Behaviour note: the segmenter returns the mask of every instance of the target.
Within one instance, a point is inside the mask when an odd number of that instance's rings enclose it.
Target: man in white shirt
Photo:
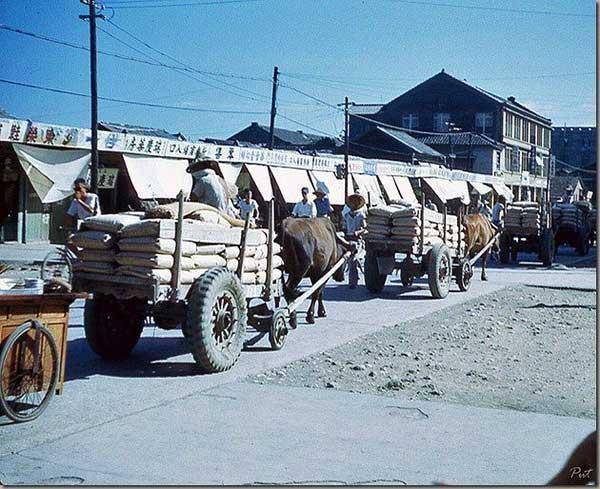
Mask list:
[[[347,205],[349,210],[344,216],[345,236],[347,240],[357,242],[360,248],[362,237],[366,232],[366,220],[365,215],[361,210],[365,205],[365,198],[361,195],[357,193],[348,196]],[[357,287],[359,278],[358,269],[359,264],[358,262],[360,253],[357,253],[348,259],[349,288],[354,289]]]
[[[65,227],[71,229],[76,229],[78,220],[83,220],[91,216],[100,215],[101,213],[98,196],[96,194],[89,192],[89,188],[86,182],[83,178],[79,178],[74,181],[73,187],[74,193],[74,198],[66,212],[65,221]]]
[[[294,207],[292,212],[292,216],[298,218],[304,217],[305,218],[312,218],[316,217],[317,213],[316,207],[313,201],[308,200],[309,193],[309,189],[307,187],[303,187],[301,191],[302,193],[302,200],[296,203]]]
[[[258,219],[259,214],[259,210],[257,201],[252,198],[252,191],[249,189],[245,189],[243,193],[243,198],[239,200],[238,204],[240,211],[240,218],[245,221],[246,216],[250,215],[250,222],[253,223]]]
[[[499,196],[498,200],[494,205],[492,211],[492,224],[498,228],[504,227],[503,226],[505,211],[505,207],[504,203],[505,199],[503,196]]]

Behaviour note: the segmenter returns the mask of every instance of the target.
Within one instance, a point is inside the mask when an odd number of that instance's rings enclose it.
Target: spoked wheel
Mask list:
[[[210,373],[225,371],[235,365],[243,346],[247,320],[247,305],[242,286],[238,278],[231,272],[224,268],[215,268],[210,270],[195,281],[190,292],[187,313],[186,325],[187,331],[186,339],[194,358],[203,371]]]
[[[45,410],[55,392],[59,374],[59,361],[58,350],[54,339],[50,331],[36,321],[30,321],[20,326],[8,337],[0,354],[0,406],[5,415],[17,422],[22,422],[34,420]]]
[[[271,326],[269,332],[269,339],[271,346],[273,350],[278,350],[282,349],[285,344],[289,330],[288,330],[285,312],[279,309],[274,311],[272,319]]]
[[[365,284],[368,290],[373,293],[379,293],[383,290],[387,278],[387,274],[380,274],[376,253],[370,250],[367,250],[365,256],[364,270]]]
[[[456,279],[457,283],[460,290],[464,292],[468,290],[471,284],[472,279],[473,275],[473,269],[468,259],[464,258],[459,262]]]
[[[73,270],[73,263],[66,249],[58,248],[52,250],[45,256],[40,273],[40,278],[45,281],[52,279],[57,279],[70,284],[72,280]]]
[[[429,254],[428,269],[428,280],[430,291],[434,298],[444,298],[449,294],[450,282],[452,274],[452,264],[449,250],[446,245],[437,244],[433,246]]]

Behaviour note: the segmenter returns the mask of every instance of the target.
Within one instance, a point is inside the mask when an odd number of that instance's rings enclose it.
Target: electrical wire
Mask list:
[[[338,140],[338,136],[331,134],[298,121],[297,121],[282,114],[277,114],[278,116],[279,117],[288,121],[315,132]]]
[[[138,101],[108,97],[98,96],[99,100],[115,102],[124,104],[156,108],[179,110],[193,112],[202,112],[213,113],[232,114],[255,115],[266,115],[270,112],[252,111],[229,110],[221,109],[213,109],[194,107],[185,107],[179,106],[158,104]],[[4,79],[0,79],[0,83],[2,83],[56,93],[87,98],[91,97],[89,94],[31,84]]]
[[[191,2],[167,4],[154,4],[155,0],[146,0],[146,4],[139,5],[121,4],[115,3],[119,0],[115,0],[114,2],[109,2],[108,6],[117,9],[144,9],[165,8],[189,6],[207,6],[218,5],[237,4],[258,2],[264,0],[228,0],[216,1],[218,0],[209,1]]]

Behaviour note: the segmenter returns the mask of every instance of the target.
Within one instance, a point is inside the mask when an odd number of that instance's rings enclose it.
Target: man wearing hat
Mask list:
[[[209,161],[196,161],[187,168],[187,172],[193,174],[194,182],[192,193],[195,197],[197,201],[214,207],[226,213],[231,214],[231,209],[229,201],[229,190],[224,179],[218,176],[214,168],[217,162]]]
[[[301,189],[302,197],[301,201],[297,202],[294,207],[292,212],[292,216],[298,218],[312,218],[316,217],[317,213],[316,207],[314,202],[308,200],[309,190],[306,186]]]
[[[333,209],[327,196],[328,190],[321,181],[317,182],[317,187],[314,193],[316,197],[314,200],[315,208],[316,206],[317,217],[329,217],[330,214],[333,213]]]
[[[349,196],[346,204],[349,210],[344,216],[345,232],[347,241],[361,242],[362,237],[366,232],[365,215],[362,211],[366,202],[362,195],[356,193]],[[355,289],[358,284],[358,253],[351,256],[348,262],[349,280],[349,285],[351,289]]]

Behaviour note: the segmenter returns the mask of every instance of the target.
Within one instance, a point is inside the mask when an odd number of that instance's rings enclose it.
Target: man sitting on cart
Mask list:
[[[308,187],[304,187],[301,189],[302,199],[296,203],[294,207],[292,212],[292,216],[298,218],[313,218],[317,216],[317,210],[314,202],[308,199],[309,193]]]
[[[349,285],[349,289],[355,289],[358,284],[358,276],[359,256],[361,248],[362,236],[367,232],[366,227],[365,214],[361,211],[365,204],[365,200],[363,196],[358,193],[348,196],[347,203],[349,210],[344,216],[345,237],[348,241],[357,243],[359,251],[351,256],[348,261]]]
[[[79,222],[90,216],[101,215],[101,211],[98,197],[96,194],[89,192],[89,187],[84,178],[78,178],[73,182],[74,197],[69,207],[66,212],[65,219],[65,228],[73,231],[77,230]]]

